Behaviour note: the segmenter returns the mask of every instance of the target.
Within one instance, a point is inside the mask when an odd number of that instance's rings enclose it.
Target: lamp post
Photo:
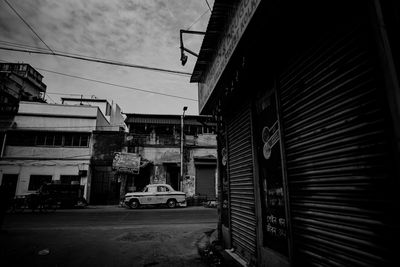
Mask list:
[[[184,126],[184,121],[185,111],[187,110],[187,106],[184,106],[183,109],[183,113],[181,117],[181,136],[180,158],[181,162],[180,163],[180,175],[179,190],[182,190],[183,176],[183,162],[184,138],[184,130],[183,132]]]

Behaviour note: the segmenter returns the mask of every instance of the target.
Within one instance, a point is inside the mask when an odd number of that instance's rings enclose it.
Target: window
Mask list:
[[[64,137],[64,146],[72,146],[73,142],[72,143],[73,139],[73,136],[69,134],[66,134]]]
[[[163,186],[158,186],[157,189],[158,192],[168,192],[169,190],[167,187]]]
[[[54,146],[62,146],[62,142],[63,138],[62,134],[58,133],[57,132],[54,136]]]
[[[83,147],[88,147],[89,140],[89,136],[87,135],[81,135],[80,140],[80,146]]]
[[[157,192],[157,188],[153,186],[152,187],[148,187],[148,192],[151,193],[156,193]]]
[[[45,144],[45,134],[40,134],[36,135],[36,141],[35,145],[40,146],[46,145]]]
[[[73,135],[72,146],[76,147],[80,146],[80,138],[79,134],[75,134]]]
[[[71,184],[73,182],[80,182],[80,177],[77,175],[61,175],[60,178],[61,183],[64,184]]]
[[[45,139],[45,145],[48,146],[53,146],[54,144],[54,136],[55,138],[54,134],[46,134]]]
[[[89,143],[90,133],[70,133],[50,132],[16,131],[8,131],[7,134],[7,145],[12,146],[41,146],[60,147],[64,146],[69,147],[88,147]]]
[[[45,183],[50,183],[52,180],[52,175],[31,175],[30,178],[28,188],[28,190],[33,191],[38,190],[42,184],[43,185]]]

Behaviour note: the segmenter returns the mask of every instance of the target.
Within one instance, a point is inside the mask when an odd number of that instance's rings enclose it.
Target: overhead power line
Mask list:
[[[193,26],[194,25],[206,14],[207,14],[209,10],[207,8],[193,23],[185,30],[190,30]]]
[[[208,0],[205,0],[206,3],[208,7],[210,12],[212,12],[212,10],[208,2]]]
[[[196,99],[188,98],[174,95],[156,92],[133,87],[116,84],[98,80],[87,78],[79,76],[62,73],[54,71],[47,70],[39,68],[37,68],[37,69],[51,73],[52,73],[69,77],[84,80],[99,83],[122,88],[139,91],[149,93],[166,96],[171,97],[188,100],[193,101],[197,101]]]
[[[7,0],[3,0],[24,23],[39,39],[52,53],[52,54],[56,54],[54,52],[44,41],[38,34],[29,24],[16,10]]]
[[[55,71],[35,67],[35,69],[55,74],[73,78],[89,81],[108,85],[116,87],[119,87],[132,90],[140,91],[142,92],[155,94],[165,96],[182,99],[193,101],[197,101],[197,99],[188,98],[169,94],[156,92],[154,91],[142,89],[134,87],[126,86],[107,82],[88,78],[74,75],[67,74]],[[55,94],[57,93],[52,93],[46,92],[46,94]],[[2,60],[0,59],[1,62],[6,62],[8,61]],[[81,94],[75,94],[78,95],[83,95]]]
[[[142,69],[154,71],[164,72],[172,74],[185,75],[191,76],[191,73],[178,71],[159,68],[150,67],[141,65],[131,64],[111,61],[99,59],[95,59],[87,57],[70,55],[56,52],[52,53],[44,51],[30,50],[25,49],[13,48],[1,46],[0,49],[3,50],[13,51],[20,52],[38,54],[47,55],[51,55],[64,57],[87,61],[100,63],[120,66],[127,67],[137,68]]]
[[[1,40],[0,39],[0,43],[7,46],[7,48],[9,47],[13,48],[24,49],[28,48],[29,49],[34,49],[35,52],[47,52],[47,50],[43,48],[17,43]],[[101,58],[89,56],[73,53],[66,52],[57,50],[54,50],[56,53],[63,54],[67,56],[73,56],[82,57],[86,59],[91,59],[109,62],[111,63],[115,63],[115,65],[120,64],[125,65],[130,63],[119,62],[121,61],[112,60]],[[169,73],[171,74],[175,74],[180,76],[184,76],[191,75],[190,73],[184,73],[186,72],[180,73],[181,72],[177,73]],[[144,68],[150,68],[152,67],[142,66]],[[160,71],[165,69],[157,69],[157,71]],[[169,70],[167,71],[172,71],[176,72],[173,70]],[[138,65],[133,65],[136,66],[140,66]]]

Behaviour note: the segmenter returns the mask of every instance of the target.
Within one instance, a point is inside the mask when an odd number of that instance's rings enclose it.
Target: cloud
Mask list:
[[[47,0],[15,0],[11,2],[50,47],[56,50],[136,64],[191,72],[197,58],[190,56],[186,67],[180,65],[179,30],[188,28],[207,8],[205,1],[191,0],[66,0],[61,1]],[[7,54],[0,50],[0,59],[34,61],[28,63],[44,68],[105,81],[192,98],[197,98],[196,85],[188,83],[189,78],[135,69],[98,64],[57,57],[11,53]],[[44,79],[50,92],[80,93],[85,92],[103,97],[112,96],[127,113],[131,108],[138,112],[145,112],[152,106],[157,106],[159,112],[173,113],[174,110],[181,111],[182,102],[189,106],[194,113],[196,103],[188,103],[182,100],[141,93],[114,88],[110,89],[109,86],[73,80],[45,73]],[[38,38],[5,6],[3,1],[0,1],[0,37],[6,40],[45,48]],[[200,48],[201,36],[185,36],[185,46],[195,51]],[[194,30],[205,30],[208,16],[204,16],[202,20],[194,25]],[[139,100],[145,96],[147,101]]]

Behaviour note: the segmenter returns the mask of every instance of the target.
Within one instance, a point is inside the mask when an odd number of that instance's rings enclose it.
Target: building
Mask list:
[[[236,1],[216,0],[191,80],[198,83],[200,115],[214,115],[218,128],[218,157],[221,197],[219,233],[227,252],[241,264],[253,266],[396,266],[398,262],[396,245],[399,239],[399,222],[397,214],[399,207],[399,149],[400,131],[399,48],[396,36],[399,29],[399,4],[395,1],[280,1],[243,0]]]
[[[28,64],[18,63],[0,63],[0,140],[4,139],[5,130],[11,126],[15,114],[17,114],[20,101],[28,101],[45,102],[44,98],[46,90],[46,86],[42,81],[43,76]],[[2,140],[0,142],[1,148],[3,145]]]
[[[29,64],[21,63],[0,63],[0,70],[1,100],[3,104],[8,103],[20,101],[35,101],[44,102],[44,98],[47,86],[42,82],[43,76],[31,66]],[[3,109],[5,107],[2,105]]]
[[[138,174],[128,174],[126,184],[127,191],[141,190],[146,184],[161,183],[166,183],[171,185],[174,189],[186,192],[188,197],[203,197],[203,199],[216,199],[216,146],[215,123],[210,116],[191,116],[169,115],[147,114],[126,114],[126,118],[125,122],[129,129],[129,133],[127,137],[128,152],[138,154],[145,164],[140,170]],[[181,139],[181,123],[183,123],[183,134],[184,138]]]
[[[84,196],[89,202],[90,198],[92,173],[91,167],[92,157],[98,160],[101,156],[92,152],[96,143],[93,137],[95,133],[124,131],[124,125],[117,125],[110,122],[124,121],[120,113],[120,118],[112,118],[102,113],[99,107],[92,105],[76,105],[52,104],[22,101],[19,105],[19,109],[13,120],[12,127],[7,128],[4,138],[4,145],[1,151],[0,172],[1,183],[9,185],[9,190],[18,195],[28,194],[38,189],[43,182],[65,183],[69,184],[73,183],[82,185],[84,192]],[[116,113],[111,111],[111,115]]]
[[[123,151],[125,148],[125,135],[127,130],[122,113],[121,108],[115,103],[111,103],[104,99],[99,99],[95,97],[89,98],[78,98],[65,97],[61,98],[62,104],[84,106],[93,106],[98,107],[109,123],[108,128],[99,128],[92,132],[92,154],[90,162],[90,168],[92,176],[91,183],[91,190],[90,203],[103,205],[110,204],[118,204],[119,200],[119,191],[120,183],[117,178],[115,170],[112,169],[112,163],[115,153]]]

